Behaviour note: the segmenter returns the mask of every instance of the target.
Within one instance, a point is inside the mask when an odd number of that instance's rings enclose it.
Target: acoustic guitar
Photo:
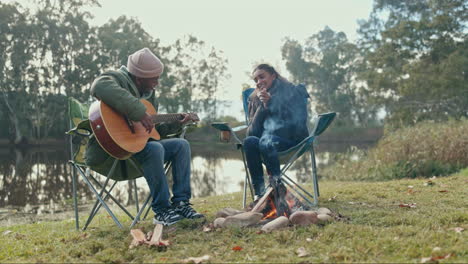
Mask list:
[[[113,109],[102,101],[96,101],[90,106],[89,113],[89,119],[93,133],[101,147],[111,156],[121,160],[127,159],[133,154],[142,150],[150,138],[157,140],[161,139],[159,134],[154,128],[149,134],[140,122],[130,120]],[[158,114],[152,104],[144,99],[139,100],[145,105],[147,113],[151,115],[154,124],[165,122],[175,122],[183,119],[184,115],[179,113],[171,114]],[[190,120],[194,122],[200,121],[196,113],[189,113]]]

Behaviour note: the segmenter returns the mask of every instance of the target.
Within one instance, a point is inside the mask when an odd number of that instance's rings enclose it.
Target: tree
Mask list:
[[[165,110],[169,112],[188,111],[203,112],[207,114],[206,119],[214,119],[217,114],[216,109],[222,104],[216,100],[215,94],[220,90],[224,80],[230,76],[226,72],[227,60],[222,57],[222,53],[213,48],[207,48],[205,43],[193,36],[187,36],[187,37],[161,49],[162,58],[166,65],[165,70],[158,90],[161,104]]]
[[[366,81],[368,89],[374,100],[385,107],[389,121],[396,126],[415,123],[424,119],[441,120],[449,118],[459,118],[468,116],[468,84],[467,79],[468,65],[467,38],[466,31],[468,13],[466,0],[426,0],[404,1],[376,0],[371,15],[367,21],[361,21],[359,32],[361,37],[358,44],[361,49],[366,52],[366,68],[362,73],[361,78]]]
[[[37,9],[34,13],[18,4],[0,4],[0,107],[3,111],[0,119],[8,121],[8,126],[2,127],[15,137],[11,139],[17,144],[32,139],[38,140],[49,136],[62,137],[67,126],[66,115],[55,115],[66,112],[66,97],[71,96],[84,101],[90,100],[89,87],[94,79],[103,71],[125,65],[129,54],[144,47],[148,47],[158,54],[167,66],[158,91],[161,98],[161,105],[164,110],[176,112],[189,110],[206,112],[212,119],[216,114],[217,102],[214,95],[219,90],[226,75],[226,61],[219,52],[213,48],[207,48],[204,42],[190,36],[165,47],[160,45],[158,40],[150,36],[136,19],[128,19],[124,16],[110,21],[100,28],[90,26],[88,21],[92,15],[82,10],[85,6],[98,4],[96,0],[69,0],[59,1],[37,0]]]
[[[360,82],[356,78],[362,64],[362,58],[357,47],[348,41],[346,35],[342,32],[336,32],[326,26],[324,29],[308,38],[302,46],[297,40],[287,39],[283,45],[282,50],[283,59],[286,59],[286,67],[291,74],[294,82],[303,82],[311,85],[311,93],[315,107],[316,112],[325,112],[334,111],[339,113],[340,117],[339,122],[342,125],[363,125],[374,119],[376,111],[374,107],[366,102],[367,95]]]
[[[15,134],[14,142],[18,144],[28,138],[40,139],[49,134],[50,130],[60,128],[62,136],[65,129],[65,116],[56,117],[56,112],[65,112],[66,104],[63,96],[67,95],[82,98],[86,97],[84,86],[89,83],[97,73],[97,67],[93,60],[97,57],[97,42],[92,29],[85,20],[90,16],[85,12],[81,12],[80,8],[87,2],[93,3],[96,1],[68,1],[37,1],[38,9],[34,15],[18,4],[0,4],[0,11],[2,15],[0,21],[1,34],[0,41],[0,47],[2,54],[0,61],[0,73],[2,77],[0,81],[3,102],[2,106],[8,114],[11,121],[9,127]],[[59,97],[52,95],[62,95],[60,104],[54,103]]]

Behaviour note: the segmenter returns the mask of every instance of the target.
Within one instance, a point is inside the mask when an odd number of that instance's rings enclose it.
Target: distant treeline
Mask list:
[[[50,1],[36,0],[34,10],[16,3],[0,3],[0,138],[7,138],[16,143],[38,141],[47,138],[62,138],[68,127],[66,116],[66,97],[71,96],[83,101],[90,101],[89,87],[94,78],[103,71],[125,65],[129,53],[146,46],[160,55],[166,67],[158,90],[162,109],[169,112],[194,111],[207,113],[207,120],[230,118],[216,116],[217,110],[221,107],[213,95],[228,77],[226,60],[219,51],[191,35],[166,46],[146,32],[138,20],[122,16],[99,27],[91,26],[91,14],[84,11],[85,7],[99,4],[96,0],[74,0]],[[467,0],[449,0],[437,1],[423,0],[407,1],[375,0],[373,9],[368,19],[359,22],[359,39],[354,43],[349,42],[345,34],[326,27],[303,41],[286,38],[280,51],[294,82],[306,84],[312,97],[313,111],[320,113],[334,110],[339,115],[334,125],[344,127],[375,126],[381,124],[379,118],[385,114],[384,124],[390,127],[408,126],[424,120],[436,120],[457,119],[468,116],[468,93]]]

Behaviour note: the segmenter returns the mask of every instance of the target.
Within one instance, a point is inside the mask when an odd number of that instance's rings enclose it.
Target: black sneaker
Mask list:
[[[176,213],[183,217],[190,219],[204,218],[205,217],[204,215],[197,212],[192,208],[190,203],[186,201],[181,201],[179,202],[173,203],[172,205]]]
[[[175,211],[173,208],[167,208],[157,211],[156,214],[153,220],[153,224],[161,224],[165,226],[169,226],[176,223],[181,220],[183,219],[183,217],[177,213]]]

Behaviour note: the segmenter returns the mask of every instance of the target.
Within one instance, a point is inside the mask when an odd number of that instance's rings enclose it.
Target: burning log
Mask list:
[[[267,188],[265,193],[258,201],[251,211],[254,212],[260,212],[264,215],[264,219],[270,219],[275,218],[279,216],[284,216],[288,217],[296,211],[309,210],[309,207],[307,206],[291,193],[283,183],[279,182],[275,188],[271,187]]]
[[[264,209],[265,205],[265,202],[270,195],[273,191],[273,190],[270,186],[266,191],[264,195],[259,199],[257,203],[251,211],[254,212],[260,212]]]
[[[284,216],[289,216],[290,212],[289,207],[285,200],[286,190],[287,192],[286,187],[282,184],[280,176],[275,176],[271,177],[271,185],[273,189],[274,195],[274,201],[276,209],[276,213],[277,217]]]

